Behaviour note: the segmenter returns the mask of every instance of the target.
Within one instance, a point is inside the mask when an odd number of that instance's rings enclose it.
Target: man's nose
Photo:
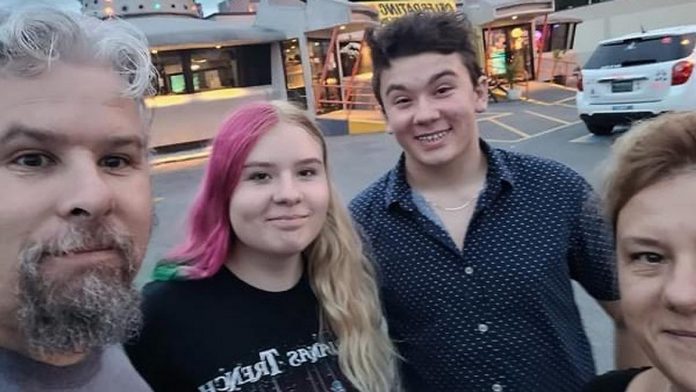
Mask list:
[[[417,124],[428,124],[440,118],[440,112],[433,101],[426,98],[422,98],[418,100],[416,106],[416,111],[414,117],[414,122]]]
[[[76,219],[98,219],[107,215],[113,211],[115,202],[115,190],[109,182],[109,175],[95,161],[84,159],[78,162],[74,162],[66,169],[63,196],[60,202],[59,211],[60,215],[69,220]],[[127,188],[121,191],[128,192]]]

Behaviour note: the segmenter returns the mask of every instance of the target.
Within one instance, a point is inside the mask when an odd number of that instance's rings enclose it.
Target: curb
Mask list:
[[[150,165],[153,167],[168,164],[208,158],[211,152],[211,147],[206,147],[174,153],[156,154],[150,161]]]

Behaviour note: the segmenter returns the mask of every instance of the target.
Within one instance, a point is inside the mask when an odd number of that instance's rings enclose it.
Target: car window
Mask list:
[[[620,68],[675,60],[686,57],[693,52],[696,39],[696,34],[685,34],[683,35],[672,35],[644,38],[639,38],[603,44],[596,49],[585,65],[584,69],[603,69]]]

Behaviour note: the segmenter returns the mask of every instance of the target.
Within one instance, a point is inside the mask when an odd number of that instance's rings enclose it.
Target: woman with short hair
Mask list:
[[[622,310],[626,325],[639,342],[645,354],[654,366],[614,371],[599,377],[586,386],[585,391],[674,392],[696,392],[696,113],[664,114],[654,120],[645,122],[631,130],[616,143],[613,156],[614,162],[606,184],[605,203],[615,232]]]

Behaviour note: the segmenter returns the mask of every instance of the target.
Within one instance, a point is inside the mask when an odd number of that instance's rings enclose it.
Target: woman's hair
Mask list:
[[[340,368],[352,383],[362,392],[384,392],[394,390],[397,382],[396,369],[396,352],[388,336],[380,302],[374,269],[363,253],[361,242],[335,189],[331,185],[331,195],[326,220],[318,236],[303,252],[311,285],[321,307],[323,319],[338,340]],[[187,237],[183,244],[173,250],[169,256],[173,261],[160,262],[155,271],[155,279],[200,279],[215,275],[227,260],[236,238],[229,221],[229,201],[239,181],[243,165],[251,151],[261,137],[279,123],[298,125],[309,132],[321,145],[326,166],[326,145],[320,129],[299,109],[285,102],[265,102],[245,105],[234,112],[222,125],[213,143],[211,157],[199,192],[190,211]]]
[[[121,76],[125,83],[123,95],[141,102],[144,97],[152,92],[152,83],[155,72],[150,60],[150,55],[146,39],[140,31],[129,23],[118,20],[103,21],[76,13],[65,12],[53,7],[42,5],[31,6],[19,5],[11,9],[0,9],[0,77],[11,76],[30,78],[35,77],[49,70],[53,62],[62,61],[70,63],[108,66]]]
[[[645,121],[634,127],[618,140],[613,147],[612,161],[604,185],[605,210],[615,230],[619,213],[629,200],[642,190],[670,177],[691,171],[696,172],[696,112],[663,114],[654,120]]]

